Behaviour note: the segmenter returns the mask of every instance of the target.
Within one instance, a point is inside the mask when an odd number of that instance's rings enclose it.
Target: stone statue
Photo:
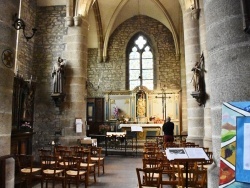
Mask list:
[[[145,117],[146,111],[146,103],[144,93],[140,93],[139,95],[138,93],[137,106],[137,116],[140,117]]]
[[[200,57],[200,61],[198,62],[196,62],[195,66],[190,70],[193,71],[193,76],[191,82],[193,82],[193,84],[195,92],[200,92],[201,88],[202,81],[201,80],[203,76],[202,73],[203,75],[202,69],[203,57],[204,59],[203,55],[203,53]]]
[[[65,63],[64,63],[62,58],[60,57],[59,57],[57,62],[54,64],[52,72],[53,82],[53,93],[62,93],[60,94],[64,93],[64,75]]]

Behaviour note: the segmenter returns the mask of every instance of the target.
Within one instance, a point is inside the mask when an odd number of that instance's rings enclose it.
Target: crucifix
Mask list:
[[[167,95],[165,87],[165,84],[164,87],[160,90],[163,92],[159,94],[163,95],[160,97],[156,96],[156,98],[161,98],[162,100],[162,109],[163,119],[165,123],[166,117],[166,100],[167,98],[171,98],[172,97],[168,96]]]

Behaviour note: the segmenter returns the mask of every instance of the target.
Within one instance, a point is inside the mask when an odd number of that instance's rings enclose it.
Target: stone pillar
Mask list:
[[[73,0],[66,0],[66,15],[65,20],[66,26],[73,26],[74,22],[73,24],[73,14],[74,16],[73,9]]]
[[[227,0],[212,0],[208,1],[204,1],[204,12],[206,20],[207,44],[208,57],[205,64],[209,64],[210,73],[209,85],[213,88],[210,94],[211,102],[212,134],[213,153],[215,162],[208,172],[208,187],[218,187],[219,179],[221,132],[222,106],[223,102],[238,101],[249,101],[250,97],[250,65],[249,61],[250,57],[250,50],[249,45],[250,35],[243,32],[242,18],[243,16],[241,10],[240,1],[234,0],[229,1]]]
[[[199,28],[200,44],[201,52],[203,53],[204,57],[205,71],[204,75],[205,79],[205,90],[207,94],[209,94],[211,90],[211,88],[209,84],[209,74],[210,72],[209,65],[207,62],[207,56],[206,37],[205,18],[204,13],[203,0],[200,0],[199,3],[200,14],[199,19]],[[211,115],[210,100],[211,99],[207,98],[204,108],[204,135],[203,146],[206,147],[208,147],[212,152],[212,142],[211,123]]]
[[[66,48],[65,52],[63,56],[67,59],[66,85],[66,100],[64,104],[64,111],[65,113],[63,122],[65,129],[65,137],[62,138],[62,142],[68,144],[76,143],[78,138],[82,138],[86,136],[86,127],[85,123],[86,119],[86,99],[87,95],[86,88],[87,66],[87,41],[88,25],[87,18],[83,17],[76,17],[79,19],[74,18],[75,26],[68,28],[68,34],[64,37],[64,41],[66,44]],[[83,133],[76,133],[75,118],[81,118],[83,122]]]
[[[188,132],[188,136],[187,140],[191,142],[195,142],[195,143],[200,145],[201,147],[203,144],[203,133],[204,135],[203,117],[204,113],[203,106],[199,106],[196,100],[191,95],[191,94],[194,90],[193,84],[191,82],[193,76],[193,72],[191,71],[197,61],[199,61],[200,53],[199,28],[199,24],[198,20],[193,18],[192,13],[190,9],[186,9],[188,10],[183,11],[184,36],[185,52],[186,77],[187,102],[187,120]]]
[[[1,147],[0,157],[8,155],[11,153],[11,141],[12,119],[12,106],[13,88],[15,61],[14,56],[15,58],[16,42],[17,32],[11,24],[13,23],[11,16],[18,12],[19,6],[19,1],[14,1],[2,0],[0,3],[0,11],[2,15],[10,15],[8,16],[1,16],[0,21],[0,32],[2,37],[0,37],[0,52],[6,54],[6,56],[10,55],[12,51],[12,61],[5,61],[0,63],[0,99],[1,103],[0,108],[0,149]],[[11,158],[6,160],[6,176],[5,183],[6,187],[14,187],[14,171],[15,173],[14,167],[15,161]]]

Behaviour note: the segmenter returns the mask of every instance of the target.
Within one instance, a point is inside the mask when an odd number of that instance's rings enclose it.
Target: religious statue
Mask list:
[[[202,70],[203,71],[202,67],[203,59],[204,58],[203,53],[200,57],[200,61],[198,63],[197,61],[194,67],[193,67],[191,71],[193,71],[193,76],[191,80],[192,83],[193,81],[193,84],[195,92],[200,92],[201,88],[202,81],[201,79],[203,78],[203,74]]]
[[[23,94],[22,115],[21,119],[24,121],[33,121],[33,111],[34,99],[35,89],[35,85],[32,81],[32,79],[29,81],[25,81],[25,86],[23,90]]]
[[[138,96],[137,103],[137,116],[140,117],[145,117],[146,113],[146,106],[145,93],[142,92],[141,94],[140,92],[136,95]]]
[[[65,63],[64,63],[62,58],[60,57],[59,57],[57,62],[54,64],[52,72],[53,82],[53,93],[64,93],[64,73]]]
[[[204,68],[204,59],[203,52],[200,56],[200,60],[198,63],[197,61],[195,65],[192,69],[193,73],[193,78],[192,76],[191,82],[193,82],[194,90],[191,94],[197,101],[199,104],[200,105],[205,105],[205,104],[207,97],[205,89],[205,84],[204,73],[206,72]]]

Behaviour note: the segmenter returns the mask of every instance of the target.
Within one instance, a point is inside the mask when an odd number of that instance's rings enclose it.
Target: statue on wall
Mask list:
[[[58,57],[58,61],[54,64],[52,72],[53,82],[53,93],[64,93],[64,74],[65,64],[62,58],[60,57]]]
[[[28,81],[25,90],[24,88],[23,97],[23,109],[22,120],[25,121],[33,121],[33,112],[34,100],[35,88],[34,83],[31,82],[33,81]]]
[[[204,57],[203,52],[200,56],[200,60],[198,63],[197,61],[194,67],[193,67],[191,71],[193,71],[193,76],[191,80],[192,83],[193,81],[194,91],[190,94],[196,99],[200,106],[201,105],[205,105],[205,103],[207,96],[205,90],[205,82],[204,75],[205,71],[204,66]]]
[[[199,92],[201,89],[202,80],[201,79],[203,78],[203,74],[202,70],[203,71],[202,67],[204,59],[203,53],[200,57],[200,61],[198,63],[197,61],[194,67],[193,67],[191,71],[193,71],[193,76],[191,82],[193,82],[194,90],[197,92]]]

